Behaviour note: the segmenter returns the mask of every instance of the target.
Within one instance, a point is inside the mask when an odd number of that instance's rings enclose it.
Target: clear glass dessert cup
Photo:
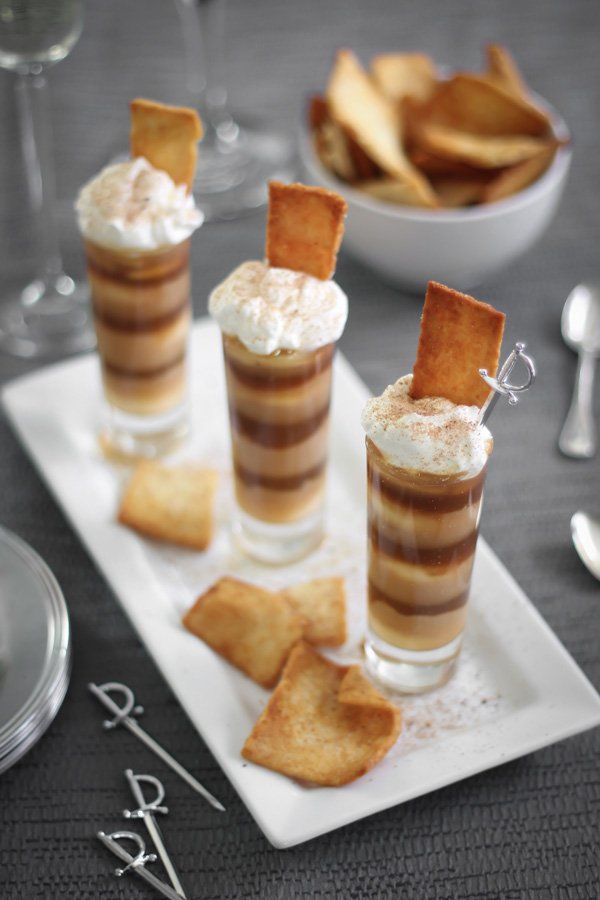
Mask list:
[[[417,693],[433,689],[448,680],[460,651],[466,616],[487,465],[475,476],[440,476],[398,468],[388,461],[371,440],[367,438],[368,518],[368,626],[365,648],[367,666],[373,676],[395,690],[406,693]]]
[[[189,259],[190,239],[178,244],[147,251],[137,251],[107,248],[86,240],[85,249],[105,401],[104,427],[101,433],[101,444],[107,454],[130,458],[162,456],[177,446],[187,433],[188,421],[186,368],[191,316]]]
[[[323,537],[323,526],[332,366],[335,345],[331,343],[311,351],[278,351],[269,355],[261,355],[251,352],[235,337],[223,334],[223,345],[228,396],[236,502],[235,534],[239,544],[248,555],[264,563],[282,565],[304,557],[318,546]]]

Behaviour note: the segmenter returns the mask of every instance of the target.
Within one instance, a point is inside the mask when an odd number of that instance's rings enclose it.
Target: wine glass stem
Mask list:
[[[185,51],[188,90],[200,112],[205,131],[203,146],[208,147],[218,142],[227,129],[233,127],[233,121],[227,109],[227,92],[223,85],[222,71],[225,0],[176,0],[182,26]]]
[[[17,100],[20,116],[22,145],[30,203],[38,236],[39,259],[37,276],[47,284],[57,279],[63,272],[55,216],[55,175],[52,148],[52,136],[49,118],[49,101],[47,79],[41,70],[28,70],[18,74],[16,86]]]

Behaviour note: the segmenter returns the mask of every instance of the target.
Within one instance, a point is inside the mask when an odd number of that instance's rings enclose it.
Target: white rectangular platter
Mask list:
[[[140,538],[115,522],[115,513],[126,470],[104,460],[96,441],[100,404],[100,382],[94,355],[45,368],[9,384],[3,391],[4,406],[18,436],[110,585],[176,696],[268,840],[278,848],[289,847],[540,748],[600,723],[600,697],[489,547],[479,542],[465,647],[455,675],[449,684],[427,696],[402,700],[404,731],[386,758],[366,776],[343,788],[310,788],[244,761],[239,752],[269,695],[181,627],[181,615],[201,591],[222,574],[232,574],[274,588],[330,573],[346,577],[349,601],[350,638],[345,648],[330,656],[341,661],[358,660],[365,613],[364,441],[359,416],[368,391],[342,356],[336,358],[332,425],[328,531],[323,547],[309,559],[283,569],[265,569],[244,559],[231,543],[228,528],[231,505],[227,419],[219,334],[210,322],[203,320],[193,326],[191,389],[193,437],[181,456],[218,467],[222,474],[217,506],[217,536],[207,553],[178,550]],[[112,680],[113,672],[98,672],[97,680]]]

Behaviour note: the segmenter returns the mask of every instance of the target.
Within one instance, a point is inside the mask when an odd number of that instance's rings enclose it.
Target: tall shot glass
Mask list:
[[[396,690],[413,694],[429,690],[445,682],[450,676],[460,649],[465,625],[487,464],[473,477],[441,476],[405,470],[390,463],[371,440],[367,438],[368,576],[368,628],[365,646],[367,665],[373,675]]]
[[[187,239],[178,244],[147,251],[116,250],[85,240],[85,247],[95,326],[105,399],[105,418],[101,441],[106,451],[129,457],[156,457],[168,452],[185,436],[188,426],[186,363],[191,316],[189,254],[191,241]]]
[[[280,350],[267,356],[251,352],[235,337],[223,333],[223,343],[230,421],[235,491],[237,506],[235,528],[238,541],[247,554],[260,561],[273,564],[284,564],[303,557],[317,547],[323,536],[324,506],[332,368],[335,345],[331,343],[312,351]]]

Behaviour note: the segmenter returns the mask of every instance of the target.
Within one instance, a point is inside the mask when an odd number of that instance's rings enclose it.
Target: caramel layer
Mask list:
[[[103,369],[113,375],[125,379],[130,379],[134,380],[155,378],[164,374],[174,367],[182,364],[185,357],[185,353],[181,353],[178,357],[164,365],[150,370],[133,371],[121,368],[105,361],[102,361]]]
[[[287,491],[298,490],[307,482],[319,477],[324,471],[326,463],[324,461],[318,465],[296,475],[288,476],[275,477],[249,471],[234,460],[234,469],[236,477],[248,487],[260,487],[268,490],[281,491]]]
[[[169,312],[163,315],[146,318],[135,318],[125,319],[114,316],[97,308],[94,308],[94,317],[96,321],[101,323],[106,327],[118,331],[128,333],[135,333],[157,331],[168,325],[178,317],[182,313],[187,310],[190,301],[186,298],[183,302]]]
[[[436,547],[427,547],[417,546],[408,542],[392,538],[372,521],[369,525],[369,536],[373,552],[379,552],[394,559],[414,565],[437,567],[447,567],[461,562],[474,553],[478,535],[476,530],[470,533],[467,537],[452,544]]]
[[[308,363],[298,366],[291,366],[287,372],[284,368],[262,368],[247,366],[233,359],[230,355],[226,355],[226,364],[239,382],[251,388],[277,391],[284,390],[305,384],[315,377],[331,367],[334,351],[334,346],[330,345]]]
[[[384,603],[406,616],[435,616],[448,613],[461,608],[468,602],[469,589],[442,603],[430,604],[415,602],[409,603],[390,596],[382,591],[369,580],[368,588],[369,594],[369,602],[377,602]]]
[[[306,440],[317,431],[326,420],[329,413],[329,403],[315,414],[297,422],[281,423],[267,422],[252,418],[240,412],[232,402],[229,407],[231,428],[253,442],[272,449],[280,449],[293,446]]]
[[[384,474],[368,460],[367,469],[367,475],[369,484],[372,490],[378,491],[389,500],[404,507],[434,514],[457,511],[480,500],[483,492],[485,469],[480,475],[473,479],[469,479],[467,488],[461,491],[455,490],[447,491],[441,483],[434,491],[421,491],[409,488],[404,484],[395,484],[393,479]]]

